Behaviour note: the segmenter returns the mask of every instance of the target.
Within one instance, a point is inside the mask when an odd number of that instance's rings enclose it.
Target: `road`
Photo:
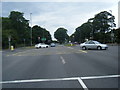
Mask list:
[[[3,88],[83,88],[83,90],[88,90],[91,88],[118,88],[118,86],[120,86],[118,82],[118,77],[120,77],[118,73],[118,46],[109,46],[109,50],[81,50],[79,46],[68,47],[61,45],[59,45],[55,47],[43,48],[39,49],[31,48],[24,48],[16,49],[12,52],[7,50],[3,51],[3,59],[2,63],[3,67],[2,69],[3,75],[3,80],[1,83],[3,84]]]

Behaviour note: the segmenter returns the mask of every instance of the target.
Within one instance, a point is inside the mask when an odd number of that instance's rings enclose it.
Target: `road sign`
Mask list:
[[[45,41],[46,41],[46,38],[43,38],[40,40]]]

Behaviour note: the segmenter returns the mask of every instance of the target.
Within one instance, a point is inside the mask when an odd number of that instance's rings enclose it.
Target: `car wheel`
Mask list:
[[[97,49],[100,50],[102,49],[101,46],[98,46]]]
[[[41,48],[41,47],[42,46],[38,47]]]
[[[48,46],[45,47],[48,48]]]
[[[84,46],[81,48],[84,50],[88,49]]]

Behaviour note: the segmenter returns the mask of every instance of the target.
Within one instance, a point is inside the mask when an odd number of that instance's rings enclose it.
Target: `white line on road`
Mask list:
[[[88,90],[88,89],[84,82],[83,82],[81,78],[78,78],[78,80],[80,84],[84,89],[84,90]]]
[[[120,77],[120,75],[109,75],[105,76],[95,76],[85,77],[81,77],[81,79],[96,79],[105,78],[109,78]]]
[[[20,80],[8,81],[4,81],[0,82],[0,84],[3,83],[24,83],[27,82],[25,83],[30,82],[36,82],[49,81],[54,81],[67,80],[77,80],[81,83],[84,83],[80,80],[90,79],[94,79],[105,78],[113,78],[120,77],[120,75],[109,75],[105,76],[97,76],[83,77],[76,77],[64,78],[50,79],[36,79],[24,80]],[[83,85],[84,87],[86,86],[84,85]]]
[[[83,81],[83,80],[88,79],[93,79],[106,78],[111,78],[120,77],[120,75],[108,75],[106,76],[97,76],[83,77],[76,77],[64,78],[50,79],[34,79],[26,80],[22,80],[8,81],[4,81],[0,82],[0,84],[4,84],[15,83],[26,83],[33,82],[31,83],[36,82],[40,82],[53,81],[65,81],[74,80],[78,80],[78,81],[80,84],[84,89],[85,90],[89,90]]]
[[[80,52],[87,53],[87,51],[81,50],[79,50]]]
[[[66,48],[73,49],[75,48],[69,47]]]
[[[25,50],[27,51],[23,51],[12,54],[13,56],[21,54],[28,53],[28,51],[32,51],[30,50]]]
[[[61,55],[60,57],[61,59],[63,64],[67,63],[65,61],[65,60]]]
[[[0,82],[1,83],[3,84],[8,83],[23,83],[34,82],[38,82],[51,81],[59,81],[64,80],[62,81],[67,80],[78,80],[78,77],[74,77],[70,78],[64,78],[52,79],[37,79],[25,80],[20,80],[10,81],[6,81]]]

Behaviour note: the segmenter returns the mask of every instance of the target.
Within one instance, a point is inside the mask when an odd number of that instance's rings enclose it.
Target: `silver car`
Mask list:
[[[80,46],[83,50],[90,49],[99,49],[97,50],[105,49],[105,50],[109,47],[105,44],[101,44],[100,42],[91,40],[80,44]]]

